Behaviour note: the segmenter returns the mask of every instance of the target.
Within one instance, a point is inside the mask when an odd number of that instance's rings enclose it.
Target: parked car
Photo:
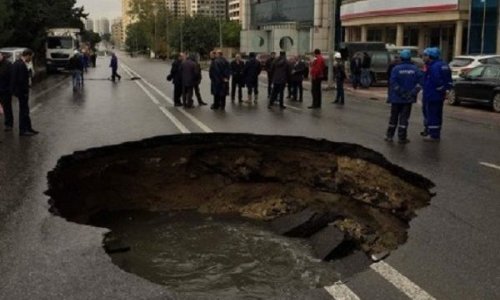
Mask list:
[[[481,65],[474,68],[467,73],[462,73],[457,81],[455,81],[453,89],[448,96],[448,103],[452,105],[458,105],[462,102],[474,102],[488,105],[492,107],[495,112],[500,112],[500,64],[498,65]]]
[[[455,80],[459,78],[461,73],[466,73],[471,70],[471,69],[480,65],[489,64],[500,64],[500,55],[465,55],[461,56],[456,56],[449,64],[452,71],[452,78]]]
[[[13,63],[18,59],[20,58],[24,50],[28,49],[27,48],[19,47],[8,47],[4,48],[0,48],[0,52],[5,56],[3,57],[7,57],[7,60]],[[31,62],[27,64],[28,69],[30,73],[30,81],[35,75],[35,71],[33,62],[34,58]]]

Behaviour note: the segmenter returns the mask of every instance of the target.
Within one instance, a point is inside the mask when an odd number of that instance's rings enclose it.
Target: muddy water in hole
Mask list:
[[[268,230],[264,224],[241,219],[214,217],[192,213],[160,213],[128,211],[102,214],[94,218],[92,224],[112,229],[109,238],[119,239],[126,245],[131,247],[131,251],[111,255],[114,263],[123,269],[156,283],[161,284],[182,295],[236,298],[268,299],[274,297],[287,297],[306,290],[318,288],[333,284],[338,278],[331,264],[313,258],[310,248],[304,240],[287,238],[275,234]]]

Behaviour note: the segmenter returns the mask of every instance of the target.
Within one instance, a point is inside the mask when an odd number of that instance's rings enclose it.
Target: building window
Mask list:
[[[491,54],[496,53],[496,49],[498,25],[498,14],[499,4],[497,0],[471,0],[471,5],[469,35],[469,54]]]
[[[393,27],[389,28],[388,27],[386,34],[386,41],[384,42],[392,44],[396,44],[397,30],[397,28],[391,28]]]
[[[367,41],[371,42],[374,41],[382,41],[382,30],[380,29],[368,29],[367,32]]]
[[[408,46],[417,46],[418,44],[419,31],[418,28],[413,28],[409,27],[411,28],[405,28],[403,38],[403,45]]]

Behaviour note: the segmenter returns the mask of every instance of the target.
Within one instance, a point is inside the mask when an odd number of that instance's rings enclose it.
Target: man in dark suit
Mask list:
[[[11,91],[13,95],[17,97],[19,101],[19,122],[20,136],[33,136],[39,133],[39,132],[33,129],[30,117],[29,98],[29,84],[30,74],[26,64],[31,62],[33,54],[32,50],[27,49],[22,52],[21,58],[16,61],[13,65],[12,70]]]
[[[180,69],[181,74],[182,78],[183,94],[183,106],[186,108],[193,108],[193,95],[194,87],[197,83],[198,79],[196,63],[188,56],[182,63]]]
[[[273,82],[273,88],[270,100],[267,108],[272,108],[275,101],[279,101],[279,105],[281,109],[285,109],[284,102],[284,91],[286,84],[289,80],[290,76],[290,65],[286,58],[286,52],[280,52],[279,58],[274,61],[271,70],[273,77],[272,84]]]
[[[242,102],[242,95],[243,79],[243,75],[244,63],[241,59],[241,56],[242,55],[238,54],[235,56],[235,60],[232,61],[230,65],[231,71],[232,80],[231,81],[231,101],[234,102],[235,100],[236,88],[238,91],[238,98],[239,102]]]
[[[258,90],[258,77],[262,70],[260,62],[257,61],[255,53],[251,52],[249,56],[249,60],[245,64],[243,72],[244,82],[247,88],[248,92],[248,102],[252,103],[252,94],[256,95],[255,96],[254,101],[257,104],[259,91]]]
[[[184,55],[183,53],[180,53],[178,57],[172,64],[171,68],[170,73],[167,77],[167,80],[172,82],[174,86],[174,105],[177,106],[182,106],[181,100],[182,96],[182,76],[180,70]]]
[[[0,51],[0,104],[2,105],[4,113],[4,131],[12,131],[13,125],[12,97],[11,92],[11,85],[12,65],[4,55]]]
[[[210,67],[210,77],[212,82],[212,86],[214,97],[214,103],[211,107],[211,109],[216,110],[218,109],[223,110],[225,109],[226,97],[228,93],[229,81],[231,73],[230,66],[227,60],[225,59],[221,50],[217,50],[215,53],[215,58],[212,63]]]

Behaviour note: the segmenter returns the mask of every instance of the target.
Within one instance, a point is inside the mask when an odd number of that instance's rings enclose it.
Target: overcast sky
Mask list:
[[[90,14],[89,17],[95,19],[102,17],[106,17],[112,19],[121,16],[121,0],[77,0],[77,6],[85,6],[85,11]]]

